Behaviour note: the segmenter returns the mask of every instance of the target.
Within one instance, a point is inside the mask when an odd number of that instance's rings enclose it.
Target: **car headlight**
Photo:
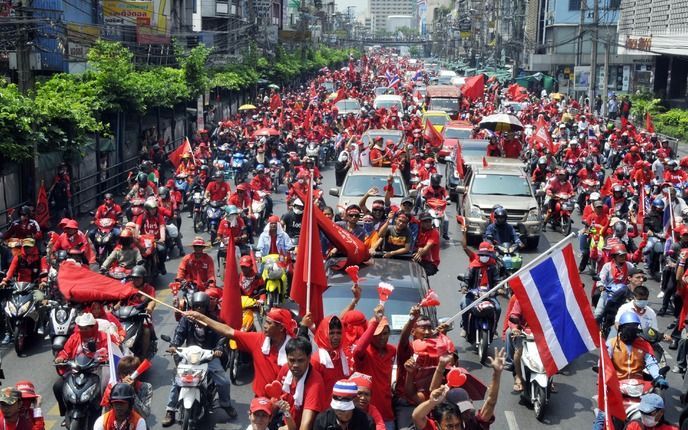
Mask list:
[[[539,212],[537,208],[534,208],[530,210],[527,215],[526,221],[538,221],[540,217],[540,216]]]
[[[483,218],[483,213],[481,209],[477,206],[472,206],[469,213],[469,216],[475,218]]]
[[[94,384],[91,386],[82,393],[80,397],[80,402],[86,402],[91,398],[92,398],[95,393],[96,389],[98,388],[98,384]]]

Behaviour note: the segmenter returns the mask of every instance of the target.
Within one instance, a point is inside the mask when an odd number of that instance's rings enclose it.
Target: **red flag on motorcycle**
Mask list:
[[[603,185],[603,186],[600,191],[600,194],[603,198],[611,195],[612,193],[612,186],[611,177],[607,176]]]
[[[429,142],[433,147],[439,147],[442,145],[443,139],[442,135],[439,132],[433,125],[429,118],[426,123],[425,128],[423,132],[423,136],[425,140]]]
[[[483,74],[479,74],[479,75],[471,77],[466,78],[464,84],[461,88],[461,91],[464,96],[469,99],[481,99],[484,95],[485,83]]]
[[[605,412],[605,430],[622,429],[626,418],[626,414],[624,406],[618,378],[607,349],[606,344],[600,332],[600,366],[598,372],[598,409]]]
[[[551,154],[556,154],[556,149],[553,140],[549,132],[547,123],[544,118],[543,115],[539,115],[536,124],[536,129],[533,138],[534,143],[544,145],[548,149]]]
[[[237,264],[236,251],[233,235],[229,234],[229,242],[226,249],[226,263],[223,284],[223,295],[220,316],[223,321],[231,327],[238,330],[241,329],[243,319],[241,301],[241,295],[239,283],[239,277]]]
[[[455,153],[455,157],[454,161],[455,165],[455,169],[458,174],[459,178],[464,178],[464,161],[462,157],[461,146],[460,141],[458,141],[456,146]]]
[[[138,294],[138,290],[130,282],[123,284],[119,281],[92,271],[87,267],[71,261],[66,261],[60,264],[57,279],[57,283],[60,291],[66,300],[76,302],[111,301],[117,301],[128,298],[134,295]]]
[[[274,111],[279,108],[282,107],[282,101],[279,94],[278,93],[274,93],[271,98],[270,101],[270,106],[269,106],[271,111]]]
[[[646,211],[645,210],[645,191],[644,186],[640,185],[640,192],[638,204],[637,219],[637,223],[639,226],[639,231],[643,232],[644,223],[644,219]]]
[[[178,167],[181,162],[182,157],[184,153],[189,153],[193,154],[192,148],[187,136],[181,145],[170,153],[168,157],[171,163],[174,165],[175,169]]]
[[[324,317],[324,309],[322,296],[327,287],[327,278],[324,265],[318,227],[314,215],[314,206],[312,191],[312,175],[308,195],[304,201],[303,222],[303,228],[300,236],[299,251],[297,255],[293,276],[290,296],[299,306],[299,312],[301,316],[311,311],[313,321],[317,326]]]
[[[42,180],[39,188],[36,205],[34,213],[35,219],[37,221],[41,228],[47,228],[50,220],[48,201],[46,189],[43,181]]]
[[[654,133],[655,131],[655,129],[653,123],[652,118],[649,112],[646,112],[645,121],[645,127],[648,133]]]

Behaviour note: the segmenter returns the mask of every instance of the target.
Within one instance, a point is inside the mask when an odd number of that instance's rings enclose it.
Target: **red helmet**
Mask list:
[[[630,152],[632,153],[636,153],[640,150],[639,149],[637,145],[632,145],[630,149]]]
[[[217,287],[213,287],[206,289],[205,292],[210,298],[218,300],[222,299],[223,295],[223,292],[221,288]]]
[[[247,191],[250,189],[250,185],[247,183],[242,183],[237,186],[237,191],[241,190],[242,191]]]
[[[239,263],[240,263],[240,267],[253,267],[253,260],[251,256],[247,255],[243,256],[242,256]]]
[[[621,243],[619,243],[612,246],[610,253],[612,256],[617,255],[626,255],[626,247]]]
[[[679,163],[681,167],[686,168],[688,167],[688,156],[685,156],[680,159],[680,163]]]
[[[634,168],[637,169],[642,169],[644,164],[643,160],[639,160],[634,163]]]
[[[435,159],[431,157],[427,157],[429,158],[426,158],[425,162],[428,163],[432,164],[435,163]]]

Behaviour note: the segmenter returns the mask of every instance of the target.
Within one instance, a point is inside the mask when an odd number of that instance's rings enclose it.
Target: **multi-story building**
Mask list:
[[[687,94],[688,64],[688,0],[621,0],[621,14],[618,27],[618,37],[619,53],[643,53],[656,55],[655,59],[654,68],[637,68],[638,78],[653,82],[652,88],[657,95],[667,99],[680,99],[685,100]]]
[[[416,0],[369,0],[369,8],[368,8],[371,18],[371,31],[374,33],[382,33],[386,31],[387,17],[391,15],[413,15],[416,7]]]

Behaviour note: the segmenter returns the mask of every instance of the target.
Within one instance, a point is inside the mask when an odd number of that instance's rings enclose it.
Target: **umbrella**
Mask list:
[[[272,83],[268,85],[268,89],[269,88],[276,90],[279,90],[280,88],[279,86],[273,83]]]
[[[273,128],[262,128],[254,132],[254,136],[279,136],[280,132],[277,130]]]
[[[254,105],[250,104],[244,104],[238,108],[239,111],[252,110],[256,109],[256,107]]]
[[[480,128],[486,129],[497,132],[510,132],[523,130],[523,126],[519,119],[512,115],[508,114],[494,114],[483,118],[479,124]]]
[[[561,100],[561,99],[564,95],[560,93],[550,93],[549,96],[551,99],[556,100]]]

